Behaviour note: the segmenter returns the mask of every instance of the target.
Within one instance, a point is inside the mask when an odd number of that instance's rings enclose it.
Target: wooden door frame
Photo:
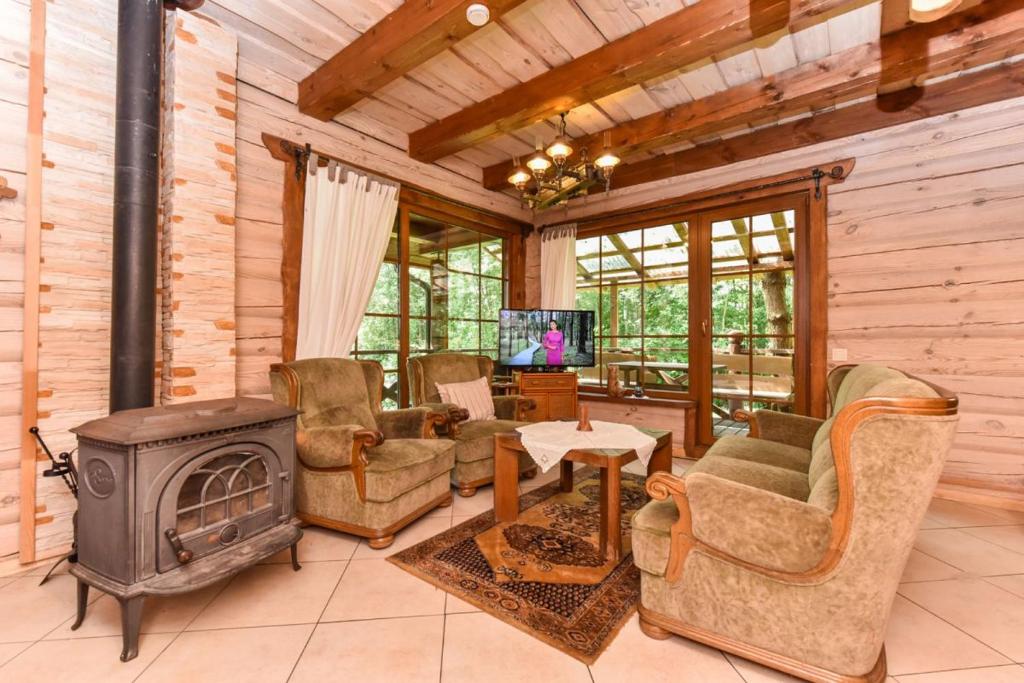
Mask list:
[[[827,408],[826,374],[819,386],[813,382],[814,368],[827,366],[827,245],[827,223],[814,224],[811,203],[824,203],[824,197],[815,201],[813,189],[804,188],[797,191],[730,204],[699,212],[689,232],[689,251],[701,260],[691,262],[702,274],[699,285],[690,287],[690,301],[691,367],[696,365],[695,371],[690,373],[690,393],[698,398],[698,449],[705,449],[714,442],[713,425],[709,419],[712,398],[711,363],[713,348],[712,337],[711,298],[713,275],[711,268],[711,224],[718,220],[793,210],[795,225],[793,316],[795,413],[823,418]]]

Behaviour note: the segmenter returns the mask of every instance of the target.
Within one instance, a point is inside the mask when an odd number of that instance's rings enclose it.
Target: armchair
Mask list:
[[[681,478],[665,473],[654,474],[646,484],[652,500],[634,516],[632,543],[635,564],[641,569],[640,626],[648,636],[661,639],[676,633],[810,681],[884,681],[886,672],[883,638],[896,589],[919,525],[934,490],[955,431],[958,400],[949,392],[891,369],[865,365],[838,369],[843,379],[833,395],[834,416],[810,433],[813,421],[783,419],[758,411],[753,438],[721,439]],[[796,458],[779,458],[776,446],[800,451],[803,444],[812,451],[803,467]]]
[[[413,405],[429,408],[450,415],[450,427],[444,435],[455,441],[455,467],[452,473],[452,484],[456,486],[461,496],[468,497],[474,495],[478,487],[494,482],[494,434],[511,431],[524,423],[524,413],[536,406],[534,400],[518,395],[493,397],[496,420],[467,421],[468,413],[457,405],[441,402],[436,385],[471,381],[486,376],[490,385],[493,375],[493,361],[489,357],[452,353],[441,353],[410,358],[408,362],[411,401]],[[527,479],[536,475],[536,464],[527,454],[520,454],[520,474]]]
[[[448,416],[425,408],[382,411],[383,371],[378,362],[324,358],[272,365],[270,375],[274,400],[299,410],[296,439],[298,460],[295,485],[297,516],[305,522],[365,537],[373,549],[385,548],[394,541],[394,533],[436,507],[450,506],[452,499],[448,480],[455,461],[452,442],[436,438],[435,430],[448,423]]]

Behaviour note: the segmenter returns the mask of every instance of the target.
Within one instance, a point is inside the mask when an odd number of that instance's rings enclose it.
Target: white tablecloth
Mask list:
[[[592,420],[593,431],[585,432],[577,430],[577,422],[571,421],[535,423],[515,428],[521,435],[521,443],[544,473],[559,462],[568,451],[579,449],[635,449],[641,462],[646,466],[652,456],[657,440],[630,425]]]

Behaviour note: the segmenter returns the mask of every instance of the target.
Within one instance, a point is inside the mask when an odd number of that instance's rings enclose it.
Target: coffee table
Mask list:
[[[573,488],[573,462],[579,462],[600,468],[600,527],[599,538],[600,552],[608,561],[617,562],[622,558],[620,482],[622,467],[638,458],[634,449],[582,449],[569,451],[560,462],[560,484],[562,492],[571,492]],[[494,485],[495,517],[498,523],[514,522],[519,516],[519,455],[526,452],[518,432],[495,434],[495,474]],[[637,428],[656,439],[656,446],[647,467],[648,476],[659,471],[670,472],[672,459],[672,431]]]

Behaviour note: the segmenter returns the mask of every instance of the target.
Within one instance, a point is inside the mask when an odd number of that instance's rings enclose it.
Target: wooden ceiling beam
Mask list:
[[[1024,87],[1024,61],[1001,65],[924,86],[921,95],[907,108],[898,99],[905,94],[900,92],[818,115],[642,161],[622,164],[613,177],[613,188],[619,189],[705,170],[949,113],[1002,100],[1021,92]]]
[[[302,113],[327,121],[369,95],[445,50],[480,28],[469,23],[465,14],[466,8],[476,0],[408,0],[345,47],[299,83],[298,107]],[[521,4],[525,0],[491,0],[487,3],[493,20]]]
[[[689,6],[525,82],[475,104],[410,134],[408,155],[420,161],[430,162],[533,124],[573,108],[665,74],[713,55],[737,48],[787,25],[794,30],[813,24],[825,13],[862,4],[860,0],[715,0]]]
[[[1024,51],[1024,0],[993,0],[933,23],[915,25],[870,44],[857,46],[813,63],[805,64],[767,78],[759,79],[574,140],[574,148],[600,149],[606,136],[611,146],[623,159],[684,139],[715,135],[738,127],[797,115],[808,110],[828,107],[874,95],[886,83],[888,93],[972,66],[993,62]],[[488,190],[508,189],[511,160],[484,168],[483,183]],[[620,184],[613,177],[613,187]]]

